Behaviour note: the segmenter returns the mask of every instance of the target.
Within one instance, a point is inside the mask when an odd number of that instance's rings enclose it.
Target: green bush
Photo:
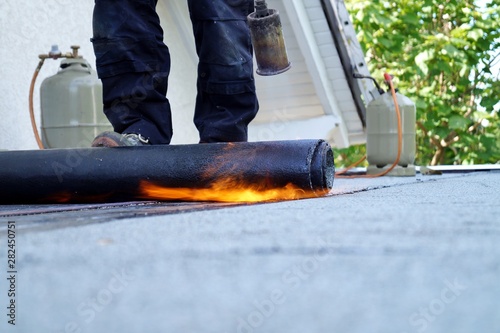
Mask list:
[[[462,0],[423,0],[381,1],[351,0],[346,2],[372,74],[378,81],[383,82],[383,72],[388,72],[395,76],[394,82],[400,92],[412,99],[417,104],[417,150],[416,163],[420,165],[497,163],[500,159],[500,128],[499,109],[500,83],[498,75],[498,68],[500,61],[500,7],[497,1],[481,1],[481,7],[478,1]],[[337,166],[343,166],[363,155],[365,146],[357,146],[341,150],[336,150]],[[497,73],[491,73],[496,65]]]

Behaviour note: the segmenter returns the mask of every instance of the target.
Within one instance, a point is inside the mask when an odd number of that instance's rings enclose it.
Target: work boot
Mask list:
[[[114,132],[107,131],[100,134],[96,137],[92,143],[91,147],[109,147],[132,146],[138,146],[149,145],[149,140],[145,138],[140,134],[121,134]]]

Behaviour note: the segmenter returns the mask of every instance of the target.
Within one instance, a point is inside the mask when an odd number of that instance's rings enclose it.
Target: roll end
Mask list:
[[[333,150],[327,142],[320,140],[312,153],[311,166],[311,187],[315,193],[323,195],[329,192],[333,187],[335,171],[334,158]]]

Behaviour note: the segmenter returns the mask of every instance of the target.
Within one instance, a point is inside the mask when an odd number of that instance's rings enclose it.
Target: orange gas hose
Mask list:
[[[34,135],[38,145],[40,149],[44,149],[44,147],[41,139],[39,134],[35,119],[34,113],[33,100],[33,96],[35,84],[38,75],[43,65],[45,59],[41,58],[39,63],[33,75],[30,87],[29,94],[29,108],[31,123]]]
[[[335,173],[337,174],[334,175],[338,176],[342,175],[346,173],[350,170],[356,167],[364,161],[365,161],[367,157],[365,154],[362,158],[355,162],[353,164],[346,168],[341,171]]]
[[[361,159],[345,169],[334,174],[339,178],[375,178],[380,177],[386,175],[390,172],[397,166],[399,162],[401,157],[403,140],[402,125],[401,114],[397,100],[397,96],[394,87],[391,76],[385,72],[384,77],[389,84],[395,107],[398,125],[398,148],[397,155],[396,159],[389,169],[374,175],[366,175],[348,176],[344,176],[345,173],[358,165],[366,159],[366,155]]]

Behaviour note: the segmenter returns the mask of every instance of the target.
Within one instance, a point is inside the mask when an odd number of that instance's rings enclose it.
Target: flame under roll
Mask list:
[[[330,146],[322,140],[300,140],[248,143],[225,143],[108,148],[59,149],[36,151],[22,151],[0,152],[0,204],[23,203],[100,202],[138,200],[167,200],[245,202],[296,199],[326,195],[333,186],[334,172],[333,154]]]

